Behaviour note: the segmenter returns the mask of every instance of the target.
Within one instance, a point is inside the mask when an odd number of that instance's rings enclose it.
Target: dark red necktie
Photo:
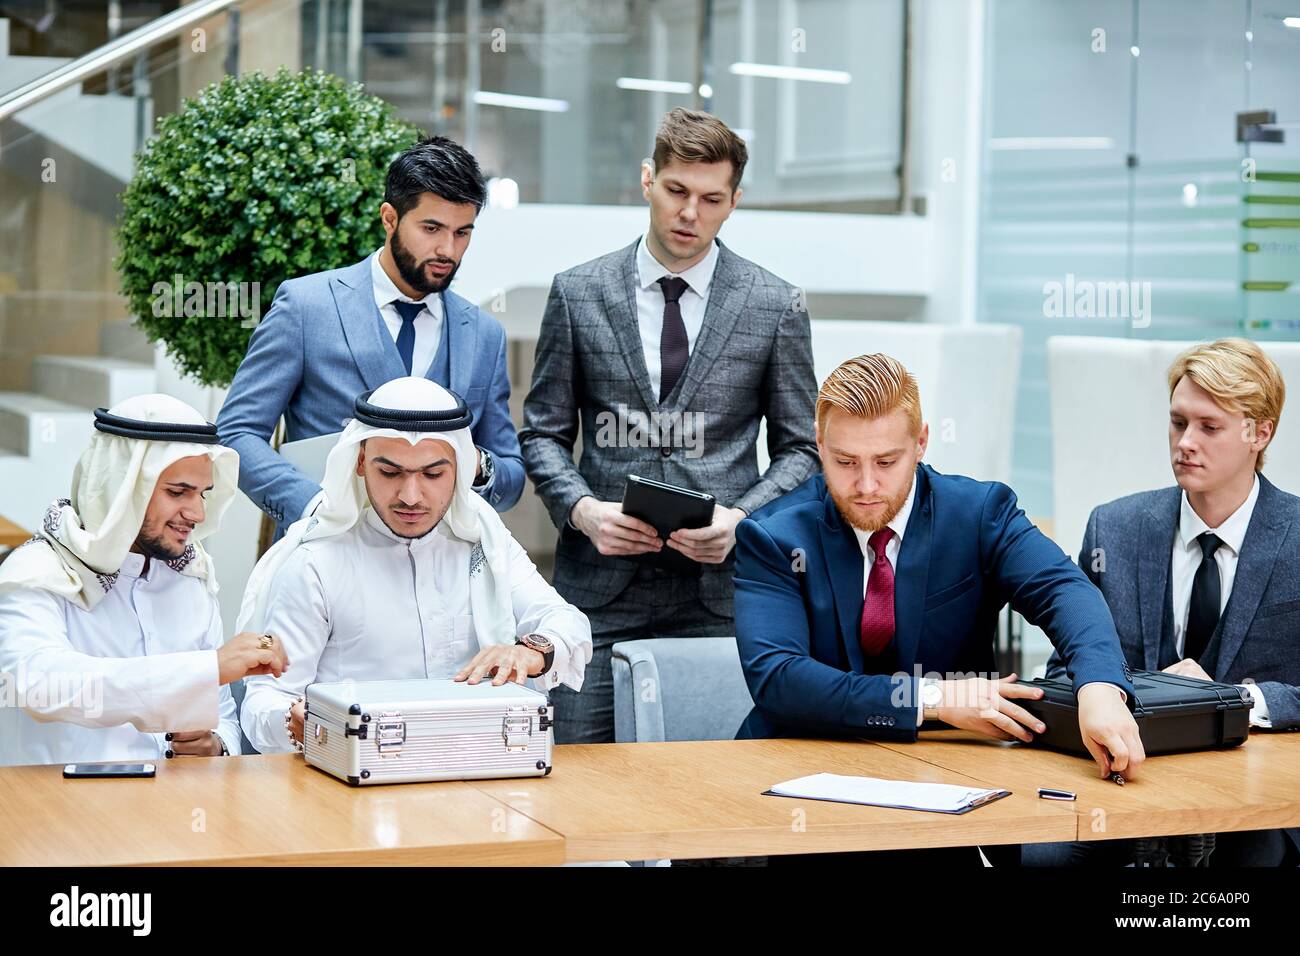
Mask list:
[[[886,555],[886,548],[895,533],[891,528],[886,527],[874,532],[868,540],[874,556],[868,577],[860,630],[860,643],[865,656],[874,657],[883,652],[893,638],[895,630],[894,597],[894,572]]]

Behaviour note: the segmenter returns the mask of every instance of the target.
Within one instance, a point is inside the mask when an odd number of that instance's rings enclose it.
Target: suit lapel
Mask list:
[[[1139,548],[1138,571],[1138,608],[1139,626],[1143,641],[1144,669],[1156,671],[1165,627],[1172,623],[1165,620],[1165,605],[1174,536],[1177,532],[1181,494],[1173,494],[1171,498],[1152,505],[1143,514]]]
[[[445,292],[441,295],[445,331],[449,351],[450,377],[450,389],[458,395],[465,397],[470,384],[478,334],[477,324],[472,321],[476,307],[470,302],[451,292]]]
[[[924,604],[927,591],[933,532],[933,511],[927,473],[924,465],[918,464],[914,481],[916,486],[912,510],[905,529],[898,557],[895,578],[895,637],[899,669],[910,672],[916,661],[924,615]]]
[[[399,354],[383,323],[383,319],[375,302],[369,257],[360,263],[341,272],[329,281],[341,327],[357,368],[368,389],[376,389],[386,382],[406,374]]]
[[[1276,511],[1275,488],[1261,475],[1259,492],[1254,510],[1244,538],[1231,592],[1219,633],[1220,646],[1213,676],[1217,678],[1228,673],[1240,649],[1269,581],[1281,544],[1288,530],[1290,519]]]
[[[677,385],[664,403],[686,408],[729,340],[749,295],[753,282],[753,272],[745,267],[745,262],[719,243],[719,255],[710,284],[708,299],[700,333]]]
[[[852,673],[863,673],[864,661],[860,641],[861,616],[864,603],[863,580],[865,562],[856,537],[849,526],[843,522],[828,489],[824,499],[825,513],[818,527],[833,594],[840,634]]]
[[[624,254],[605,268],[602,278],[601,293],[607,318],[630,372],[647,410],[655,410],[658,406],[657,398],[652,391],[643,352],[635,298],[635,291],[638,280],[636,266],[636,251],[640,239],[624,250]]]

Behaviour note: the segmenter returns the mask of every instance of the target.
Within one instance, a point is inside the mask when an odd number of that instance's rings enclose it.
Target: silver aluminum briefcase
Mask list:
[[[353,785],[406,782],[537,776],[549,774],[552,768],[553,708],[546,695],[512,682],[493,687],[488,679],[475,685],[443,678],[382,681],[342,681],[307,686],[304,749],[306,762]]]

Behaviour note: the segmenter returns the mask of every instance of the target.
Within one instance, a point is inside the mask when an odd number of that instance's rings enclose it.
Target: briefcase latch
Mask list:
[[[532,717],[528,708],[520,707],[512,707],[503,719],[502,732],[503,739],[507,750],[525,750],[529,745],[532,727]]]
[[[375,724],[376,732],[375,737],[377,748],[381,757],[398,756],[402,749],[406,735],[406,724],[400,713],[384,713],[379,715]]]

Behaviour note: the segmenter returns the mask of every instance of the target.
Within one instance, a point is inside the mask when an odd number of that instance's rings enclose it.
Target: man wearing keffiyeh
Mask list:
[[[242,634],[224,642],[212,563],[200,541],[214,533],[236,490],[237,454],[218,444],[215,427],[189,406],[169,396],[146,394],[95,412],[95,431],[74,472],[70,498],[56,500],[47,511],[37,534],[0,564],[0,765],[155,759],[175,755],[220,755],[241,752],[238,720],[228,684],[249,674],[280,674],[288,662],[278,641],[264,634]]]
[[[472,488],[477,458],[471,434],[472,413],[461,397],[426,378],[397,378],[356,399],[353,416],[327,459],[322,489],[312,507],[256,565],[245,590],[238,626],[275,633],[294,663],[280,678],[260,677],[247,681],[240,721],[249,740],[260,752],[288,751],[301,743],[304,689],[313,682],[423,678],[532,682],[544,692],[562,683],[577,691],[591,653],[590,626],[584,614],[563,600],[542,577],[491,506]]]

